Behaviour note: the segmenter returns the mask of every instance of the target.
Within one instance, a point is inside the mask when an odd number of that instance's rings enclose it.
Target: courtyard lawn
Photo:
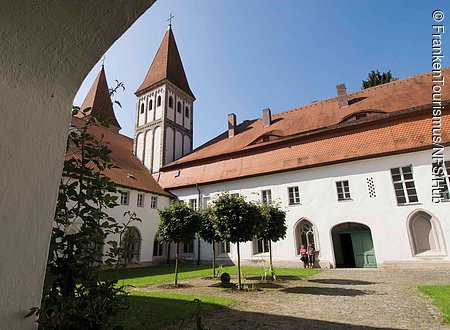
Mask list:
[[[231,299],[212,297],[184,295],[171,293],[155,293],[136,291],[131,291],[128,297],[130,308],[122,313],[124,329],[152,329],[159,328],[170,325],[175,325],[178,327],[192,319],[189,329],[196,324],[196,320],[194,316],[197,306],[193,299],[197,298],[201,300],[201,308],[200,315],[203,316],[207,313],[228,306],[235,301]]]
[[[107,271],[105,273],[106,277],[115,277],[119,279],[119,285],[128,285],[138,287],[148,286],[158,284],[174,282],[174,265],[164,265],[162,266],[154,266],[139,268],[130,268],[122,270],[117,273]],[[179,281],[197,277],[203,277],[212,276],[212,269],[210,266],[180,265]],[[275,268],[275,273],[278,278],[299,278],[311,276],[321,272],[321,269],[286,268]],[[264,267],[241,267],[241,272],[243,276],[252,277],[261,277],[264,273]],[[231,275],[237,275],[237,266],[222,266],[222,272],[227,272]]]
[[[419,286],[419,289],[425,294],[431,296],[434,304],[439,308],[443,315],[444,319],[446,323],[450,323],[450,285],[431,285],[427,286]]]

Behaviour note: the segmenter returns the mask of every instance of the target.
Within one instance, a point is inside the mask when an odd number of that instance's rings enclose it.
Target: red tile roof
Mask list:
[[[137,95],[158,83],[164,80],[168,80],[183,91],[192,97],[195,98],[189,86],[178,49],[176,43],[171,27],[170,26],[164,37],[153,61],[143,82],[135,93]]]
[[[429,148],[431,144],[431,73],[426,73],[349,94],[349,107],[339,108],[337,98],[317,102],[295,109],[275,114],[269,127],[263,127],[262,118],[238,125],[234,138],[229,138],[226,132],[193,151],[189,154],[162,168],[158,181],[165,189],[251,176],[365,158],[373,157],[420,148]],[[445,143],[450,142],[450,117],[446,108],[443,118],[443,139]],[[267,135],[278,136],[279,140],[254,144],[262,137]],[[371,116],[360,120],[352,120],[352,114],[369,112]],[[450,100],[450,89],[442,89],[442,100]],[[443,69],[443,73],[446,77],[450,69]],[[180,175],[175,177],[176,170],[180,170]]]
[[[110,125],[115,126],[118,132],[121,128],[115,116],[111,100],[108,86],[104,69],[103,65],[102,68],[98,74],[87,95],[80,108],[81,111],[87,108],[92,108],[83,114],[80,110],[76,116],[82,118],[86,115],[95,114],[97,118],[101,117],[110,120]]]
[[[167,192],[165,192],[156,182],[151,174],[132,152],[133,144],[133,140],[121,134],[112,131],[102,126],[93,124],[88,131],[96,137],[104,142],[111,150],[110,158],[112,163],[117,167],[106,171],[106,175],[112,179],[118,185],[148,192],[168,196],[172,196]],[[78,128],[84,127],[85,121],[72,116],[72,125]],[[73,149],[66,152],[66,159],[79,152]]]

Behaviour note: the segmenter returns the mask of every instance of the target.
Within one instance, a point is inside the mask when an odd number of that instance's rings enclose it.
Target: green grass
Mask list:
[[[122,270],[118,272],[119,285],[129,285],[137,287],[148,286],[156,284],[169,283],[174,282],[174,265],[165,265],[161,266],[155,266],[140,268],[131,268]],[[179,281],[197,277],[201,277],[212,276],[212,269],[210,266],[180,265],[179,277]],[[319,269],[288,268],[275,268],[275,273],[278,278],[300,278],[314,275],[322,271]],[[259,277],[263,274],[264,270],[262,267],[241,267],[241,271],[244,276],[251,277]],[[231,275],[237,275],[237,266],[223,266],[221,271],[227,272]],[[116,276],[116,274],[109,272],[105,272],[106,277],[112,276]]]
[[[128,300],[130,304],[130,308],[122,313],[124,329],[155,329],[170,325],[180,326],[184,322],[192,318],[197,306],[193,299],[197,298],[201,300],[201,310],[200,315],[202,316],[212,311],[229,306],[235,300],[215,297],[196,296],[168,293],[154,293],[135,291],[131,291]],[[196,324],[194,318],[191,327]]]
[[[443,315],[444,319],[446,323],[450,323],[450,285],[431,285],[427,286],[419,286],[419,289],[425,294],[431,296],[434,304],[439,308]]]

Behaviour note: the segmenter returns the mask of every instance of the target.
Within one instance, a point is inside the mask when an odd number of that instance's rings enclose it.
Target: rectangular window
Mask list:
[[[262,203],[269,204],[273,203],[272,202],[272,199],[271,190],[263,190],[262,192],[261,190],[262,199]]]
[[[391,173],[398,205],[399,204],[406,204],[411,203],[418,202],[418,198],[413,177],[412,166],[410,165],[405,167],[395,168],[391,169]]]
[[[445,172],[443,176],[444,181],[443,185],[442,194],[442,198],[445,200],[450,200],[450,189],[449,191],[450,183],[450,161],[446,161],[444,164],[445,170]]]
[[[189,199],[189,205],[192,209],[197,210],[197,199]]]
[[[151,196],[151,208],[156,209],[158,204],[158,196]]]
[[[193,254],[194,252],[194,240],[193,240],[187,244],[183,244],[183,254]]]
[[[264,253],[269,252],[269,240],[263,239],[259,239],[261,240],[257,240],[257,253]]]
[[[138,192],[137,199],[137,207],[144,207],[144,196],[146,195],[139,193]]]
[[[123,205],[128,205],[129,203],[129,198],[130,192],[128,191],[122,191],[121,194],[121,200],[120,204]]]
[[[219,249],[218,253],[221,254],[227,254],[231,253],[231,245],[229,241],[222,241],[217,245],[219,245]]]
[[[337,193],[338,197],[338,201],[346,200],[350,200],[351,198],[349,188],[349,183],[346,179],[346,181],[340,181],[336,182]]]
[[[230,195],[233,197],[238,197],[241,195],[238,193],[231,193]]]
[[[288,189],[289,201],[289,205],[295,205],[300,204],[300,197],[298,185],[294,187],[289,187]]]

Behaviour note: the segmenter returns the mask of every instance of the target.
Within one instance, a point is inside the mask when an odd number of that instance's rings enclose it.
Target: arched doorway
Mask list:
[[[125,259],[128,263],[139,262],[140,258],[140,250],[141,236],[137,228],[135,227],[129,227],[125,235],[123,243],[125,247]]]
[[[370,228],[362,224],[351,222],[335,225],[331,231],[335,258],[335,263],[337,268],[373,268],[377,267],[375,253]]]

